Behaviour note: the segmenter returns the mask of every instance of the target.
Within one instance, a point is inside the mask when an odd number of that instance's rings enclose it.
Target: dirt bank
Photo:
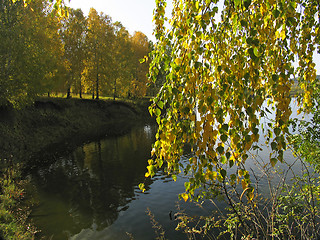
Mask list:
[[[147,109],[149,102],[148,100],[133,102],[92,100],[82,99],[39,98],[32,106],[28,106],[22,109],[18,110],[8,107],[0,107],[0,159],[5,159],[28,160],[30,156],[46,149],[51,149],[60,144],[79,144],[90,139],[108,135],[119,135],[124,133],[130,129],[135,123],[149,118]]]

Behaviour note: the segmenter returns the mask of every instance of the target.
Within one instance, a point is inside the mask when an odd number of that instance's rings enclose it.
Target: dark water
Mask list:
[[[154,125],[145,125],[135,128],[124,136],[108,138],[83,145],[72,152],[59,157],[51,165],[34,169],[31,175],[32,184],[36,186],[35,198],[40,203],[33,209],[32,218],[36,226],[43,231],[40,235],[55,239],[129,239],[128,232],[136,239],[154,239],[156,236],[146,212],[147,208],[154,214],[156,219],[164,228],[169,239],[184,239],[185,235],[174,230],[177,223],[169,218],[169,211],[175,212],[178,195],[184,191],[184,179],[180,178],[175,182],[160,172],[152,181],[146,182],[147,190],[144,194],[138,188],[138,184],[144,181],[144,176],[156,129]],[[183,207],[187,207],[185,203],[180,202]],[[199,208],[196,213],[203,214]]]
[[[36,226],[43,231],[39,235],[59,240],[68,239],[130,239],[127,233],[131,234],[137,240],[156,239],[155,231],[152,227],[149,217],[146,213],[147,207],[155,215],[155,219],[164,227],[167,239],[184,239],[188,237],[180,232],[175,231],[177,222],[169,218],[169,211],[175,212],[177,203],[183,208],[188,208],[188,214],[205,215],[210,213],[211,205],[205,203],[205,208],[201,209],[183,201],[178,201],[178,194],[184,192],[184,178],[180,175],[175,183],[162,172],[158,172],[155,178],[145,183],[147,190],[144,194],[138,188],[138,184],[144,181],[144,176],[156,130],[154,125],[146,124],[135,128],[127,134],[119,137],[107,138],[89,143],[79,147],[73,151],[64,153],[51,164],[34,169],[30,175],[32,183],[36,188],[35,197],[39,204],[33,209],[32,218]],[[257,172],[259,168],[254,158],[247,162],[247,168]],[[268,159],[269,151],[266,147],[259,154],[259,162]],[[263,185],[268,184],[263,179],[260,183],[260,193],[267,190]],[[290,160],[293,155],[287,151],[284,157]],[[190,157],[186,154],[182,160],[186,160]],[[261,139],[260,143],[263,144],[265,140]],[[221,203],[221,209],[225,206]],[[279,167],[285,168],[284,164]]]

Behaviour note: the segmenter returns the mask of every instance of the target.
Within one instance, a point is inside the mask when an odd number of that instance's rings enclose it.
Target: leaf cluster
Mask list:
[[[273,0],[263,1],[225,1],[223,8],[217,1],[186,0],[173,2],[172,16],[168,23],[170,27],[166,28],[165,6],[167,1],[159,0],[154,14],[155,30],[157,42],[152,54],[152,61],[150,65],[150,78],[155,81],[160,71],[166,72],[166,80],[149,111],[156,116],[159,127],[152,153],[154,158],[149,161],[147,176],[154,176],[156,169],[165,165],[167,173],[174,174],[185,173],[190,181],[186,185],[186,192],[180,196],[185,200],[203,198],[218,185],[224,185],[230,175],[231,182],[241,186],[243,194],[251,201],[254,197],[254,187],[246,167],[246,163],[252,150],[259,150],[260,138],[264,136],[271,151],[269,158],[270,164],[275,167],[278,162],[283,162],[284,152],[287,148],[289,137],[289,120],[292,112],[290,106],[291,99],[290,90],[293,84],[293,77],[298,76],[302,79],[300,85],[304,92],[298,102],[307,110],[313,106],[314,83],[316,78],[315,65],[311,58],[319,37],[319,23],[316,18],[319,5],[316,1],[277,1]],[[187,164],[182,164],[180,160],[185,144],[191,145],[193,155]],[[292,64],[296,56],[299,60],[299,66],[296,70]],[[260,127],[262,122],[267,122],[264,128]],[[232,168],[235,174],[228,174]],[[195,195],[196,189],[201,192]],[[270,113],[273,108],[274,116]]]

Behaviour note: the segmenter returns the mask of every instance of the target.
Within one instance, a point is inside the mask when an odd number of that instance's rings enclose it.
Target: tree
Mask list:
[[[19,73],[19,72],[15,65],[18,60],[19,52],[25,53],[22,51],[24,47],[23,39],[18,38],[20,30],[22,31],[21,21],[20,21],[23,8],[20,2],[5,1],[1,1],[0,4],[0,40],[1,38],[0,52],[1,56],[0,61],[1,66],[0,79],[1,82],[0,87],[0,104],[3,105],[10,103],[15,103],[21,101],[17,96],[17,91],[19,91],[23,84],[21,78],[16,80],[14,85],[12,81]]]
[[[57,66],[62,55],[62,46],[58,35],[59,23],[55,12],[46,1],[36,0],[31,2],[25,6],[23,1],[13,1],[7,0],[0,3],[1,33],[1,70],[0,77],[1,85],[0,89],[1,93],[1,105],[10,103],[16,106],[22,105],[34,99],[34,97],[45,92],[54,85],[54,76],[56,73]]]
[[[88,17],[87,24],[87,33],[85,41],[87,51],[86,55],[85,68],[84,70],[87,86],[91,91],[94,99],[94,93],[96,93],[96,99],[99,99],[99,95],[102,88],[106,86],[109,82],[107,81],[111,74],[112,61],[111,56],[112,45],[114,37],[114,32],[110,17],[102,13],[99,15],[95,9],[91,8]]]
[[[113,50],[113,73],[112,75],[114,83],[113,84],[113,94],[114,100],[117,96],[121,96],[125,97],[128,93],[131,86],[130,81],[132,77],[132,73],[133,57],[133,51],[130,39],[130,35],[126,28],[119,22],[114,23],[115,31],[115,38]]]
[[[67,98],[70,97],[71,87],[73,86],[75,90],[79,92],[79,97],[82,98],[82,79],[81,79],[83,68],[83,63],[85,55],[85,46],[84,46],[86,26],[86,20],[81,9],[73,10],[75,9],[70,9],[69,13],[64,23],[62,37],[64,43],[65,57],[70,65],[70,70],[67,79]]]
[[[137,97],[142,97],[146,95],[147,87],[147,80],[148,66],[149,68],[148,62],[140,62],[141,59],[145,59],[143,58],[148,55],[149,51],[149,42],[147,36],[141,32],[135,32],[131,39],[133,51],[133,78],[131,84],[132,87],[131,92],[132,96]]]
[[[225,0],[221,15],[221,21],[216,20],[218,13],[218,2],[207,0],[189,0],[175,1],[170,22],[170,29],[166,29],[165,9],[167,1],[159,0],[154,13],[156,43],[150,67],[151,78],[155,80],[160,71],[167,72],[166,81],[153,103],[151,111],[156,117],[159,127],[146,176],[154,176],[156,169],[165,165],[166,172],[174,176],[183,171],[189,178],[185,185],[187,191],[180,195],[184,200],[211,197],[222,191],[227,196],[228,186],[240,185],[243,191],[238,195],[246,196],[249,203],[255,196],[251,177],[246,165],[250,150],[259,149],[258,142],[261,133],[265,135],[272,152],[269,159],[272,166],[283,161],[283,154],[288,145],[290,108],[290,90],[293,76],[299,76],[302,80],[299,84],[305,92],[298,102],[307,110],[312,107],[313,99],[312,83],[316,80],[315,67],[312,56],[320,38],[318,15],[320,8],[319,2],[311,0],[284,1],[266,0],[247,1]],[[185,144],[191,144],[193,156],[186,165],[179,162]],[[266,126],[262,132],[259,128],[260,124],[267,117],[271,108],[275,108],[275,119]],[[236,209],[236,204],[228,199],[238,222],[245,228],[246,224]],[[296,70],[293,65],[295,58],[299,58],[299,66]],[[171,54],[166,54],[167,46],[171,46]],[[267,108],[262,104],[267,101]],[[251,231],[245,231],[249,235]]]

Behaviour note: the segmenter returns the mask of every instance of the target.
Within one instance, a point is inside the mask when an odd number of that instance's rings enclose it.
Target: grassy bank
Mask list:
[[[0,107],[0,240],[5,239],[33,239],[36,231],[29,223],[29,214],[28,207],[30,204],[25,198],[29,196],[25,191],[25,182],[21,177],[21,166],[29,163],[33,156],[45,152],[51,152],[58,147],[71,146],[76,146],[88,140],[106,136],[120,135],[125,133],[130,130],[133,125],[142,120],[149,120],[148,110],[149,100],[131,101],[123,101],[101,100],[50,98],[40,98],[31,106],[27,106],[22,109],[16,109],[9,107]]]
[[[61,143],[70,144],[77,144],[92,138],[108,135],[118,135],[128,131],[131,125],[140,120],[149,118],[147,109],[149,101],[130,102],[120,101],[111,101],[80,99],[42,98],[35,101],[34,106],[28,106],[23,109],[18,110],[8,107],[4,107],[0,108],[0,159],[8,159],[25,160],[34,154],[45,149],[50,149]]]
[[[29,219],[29,207],[30,203],[26,199],[24,187],[26,182],[21,179],[20,170],[18,165],[14,165],[14,166],[10,164],[10,166],[2,170],[2,175],[0,179],[0,239],[28,240],[33,239],[36,232],[35,228],[30,224]]]

